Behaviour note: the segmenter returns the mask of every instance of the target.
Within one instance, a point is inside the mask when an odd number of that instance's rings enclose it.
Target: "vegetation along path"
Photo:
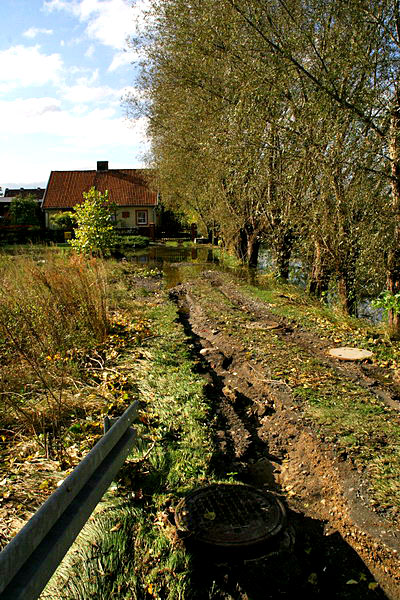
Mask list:
[[[87,435],[98,426],[100,413],[120,414],[135,397],[140,400],[139,444],[46,589],[42,598],[64,600],[94,598],[216,600],[259,600],[297,597],[302,593],[309,598],[400,598],[400,538],[398,522],[400,511],[399,390],[396,375],[400,355],[397,345],[367,323],[342,317],[290,286],[280,287],[271,277],[260,277],[256,287],[208,265],[169,265],[169,284],[157,269],[147,269],[127,262],[107,265],[108,308],[115,312],[110,338],[95,348],[86,350],[84,381],[75,376],[64,424],[62,461],[45,460],[25,438],[20,444],[3,448],[3,459],[13,454],[2,483],[13,477],[0,506],[1,516],[29,505],[23,489],[36,486],[29,463],[46,462],[48,489],[41,486],[41,493],[49,492],[87,449]],[[280,555],[248,561],[244,557],[213,563],[205,553],[188,552],[174,527],[174,511],[180,499],[193,489],[215,482],[244,483],[272,490],[285,504],[294,547]],[[371,362],[347,363],[327,356],[328,348],[346,345],[374,349]],[[75,411],[71,423],[72,399],[87,406]],[[8,430],[18,429],[9,421]],[[11,469],[18,463],[18,474]]]

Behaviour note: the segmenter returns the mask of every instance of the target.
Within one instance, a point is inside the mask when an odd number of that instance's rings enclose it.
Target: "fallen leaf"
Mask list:
[[[208,512],[204,513],[204,518],[208,519],[209,520],[215,520],[216,516],[215,512],[209,511],[211,512]]]

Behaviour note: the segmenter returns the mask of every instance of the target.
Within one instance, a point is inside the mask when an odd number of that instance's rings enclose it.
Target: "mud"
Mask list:
[[[233,336],[218,317],[218,307],[208,310],[206,301],[197,294],[195,284],[186,283],[171,289],[170,295],[178,305],[181,320],[192,345],[200,360],[199,369],[208,380],[208,392],[213,404],[216,452],[213,466],[222,473],[235,472],[237,480],[273,490],[286,504],[290,526],[294,530],[295,545],[291,552],[279,557],[246,562],[242,560],[216,567],[199,565],[199,573],[207,573],[218,589],[212,597],[255,600],[271,598],[293,598],[303,594],[310,598],[381,598],[400,599],[400,532],[394,523],[370,508],[365,497],[365,483],[347,456],[337,456],[328,443],[322,442],[310,423],[305,422],[288,386],[282,382],[269,379],[268,363],[252,362],[240,342],[240,336]],[[391,406],[398,406],[396,390],[383,389],[368,368],[353,364],[339,364],[325,355],[327,341],[318,339],[271,314],[266,304],[246,298],[236,285],[214,272],[206,272],[203,279],[204,286],[218,292],[241,312],[251,316],[246,326],[254,328],[274,328],[281,339],[292,337],[300,347],[312,348],[322,362],[335,367],[342,376],[374,390],[378,397]]]

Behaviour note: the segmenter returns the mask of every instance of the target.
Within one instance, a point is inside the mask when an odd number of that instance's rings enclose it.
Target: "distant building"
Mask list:
[[[158,193],[150,188],[148,179],[149,171],[145,169],[109,169],[107,161],[97,161],[97,170],[56,171],[52,171],[50,175],[42,206],[45,216],[46,227],[51,227],[50,218],[52,214],[70,210],[84,201],[83,193],[89,191],[92,186],[102,193],[108,190],[110,200],[116,205],[116,223],[118,228],[125,229],[137,229],[144,235],[149,235],[159,224],[159,204]]]
[[[42,203],[43,198],[45,193],[45,189],[39,187],[37,188],[5,188],[3,196],[0,196],[0,216],[4,218],[8,218],[8,213],[12,199],[18,196],[23,198],[30,197],[37,200],[38,208],[40,208]]]

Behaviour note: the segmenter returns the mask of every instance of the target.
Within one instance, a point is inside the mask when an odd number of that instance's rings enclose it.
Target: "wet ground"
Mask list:
[[[209,247],[187,248],[183,247],[153,246],[127,259],[143,265],[156,266],[163,270],[165,285],[179,309],[179,317],[200,372],[207,381],[207,391],[211,404],[216,452],[213,458],[213,468],[223,476],[231,472],[237,481],[273,491],[286,507],[290,544],[280,552],[249,556],[245,553],[213,558],[192,548],[194,578],[198,580],[196,600],[254,600],[307,598],[346,599],[400,599],[399,530],[363,506],[359,475],[345,458],[338,462],[298,414],[287,387],[269,379],[268,364],[254,363],[247,355],[240,338],[240,326],[230,331],[224,325],[224,306],[229,303],[230,309],[236,311],[238,325],[244,316],[248,327],[266,329],[276,327],[276,319],[262,303],[248,302],[232,280],[229,284],[218,276],[218,262]],[[304,332],[291,331],[282,320],[279,324],[279,335],[323,355],[323,343]],[[199,295],[194,284],[189,283],[190,273],[199,275],[211,295],[219,294],[219,300],[210,306],[206,295]],[[371,386],[371,379],[354,366],[342,367],[342,375]],[[236,276],[254,281],[255,272],[236,271]],[[395,400],[384,390],[381,397],[389,402]],[[377,384],[374,388],[379,396],[380,388]]]

